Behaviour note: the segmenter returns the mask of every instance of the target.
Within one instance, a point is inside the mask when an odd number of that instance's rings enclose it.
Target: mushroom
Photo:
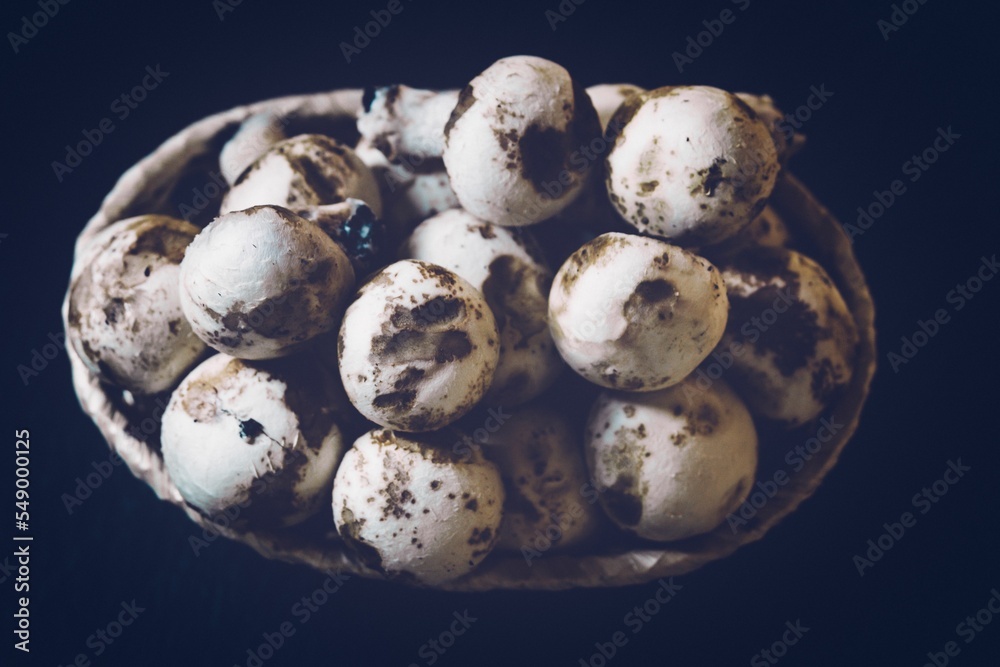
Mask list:
[[[119,221],[102,231],[100,241],[88,249],[88,262],[72,283],[68,311],[68,336],[74,348],[90,371],[105,381],[137,394],[150,394],[171,389],[206,350],[183,315],[178,289],[179,266],[187,247],[199,232],[198,228],[185,221],[161,215],[145,215]]]
[[[502,518],[504,490],[497,468],[475,450],[470,458],[456,455],[448,446],[450,430],[417,436],[376,429],[361,436],[347,452],[335,478],[332,497],[334,519],[339,533],[369,568],[391,577],[406,578],[430,585],[440,584],[472,571],[490,552],[495,545]]]
[[[527,225],[550,217],[562,209],[580,193],[592,165],[581,153],[581,149],[600,136],[600,124],[590,99],[564,68],[548,60],[530,56],[514,56],[497,61],[474,79],[463,90],[445,129],[444,162],[454,191],[463,208],[485,221],[512,226]]]
[[[607,131],[609,122],[613,115],[624,102],[638,94],[645,93],[646,90],[633,84],[623,83],[621,84],[600,84],[588,87],[586,91],[591,100],[598,114],[602,131]]]
[[[283,123],[276,114],[266,112],[252,115],[243,122],[234,135],[222,148],[219,159],[221,175],[230,186],[234,185],[244,171],[274,145],[286,138]]]
[[[552,544],[554,548],[567,548],[582,542],[594,534],[599,525],[601,512],[597,506],[581,493],[588,480],[579,439],[567,419],[551,408],[531,406],[517,410],[496,434],[495,443],[484,448],[484,454],[499,466],[506,491],[503,521],[497,548],[518,551],[535,549],[537,543]]]
[[[347,255],[356,275],[364,275],[379,266],[385,242],[385,225],[377,219],[373,211],[363,200],[348,198],[345,202],[310,207],[300,212],[301,216],[318,224],[322,231],[339,244]]]
[[[772,98],[768,95],[759,95],[748,93],[735,93],[737,97],[746,103],[766,125],[774,141],[779,161],[784,164],[805,144],[805,136],[795,131],[784,122],[784,114],[775,104]]]
[[[733,350],[732,384],[739,390],[752,410],[789,428],[801,425],[814,419],[850,383],[859,335],[850,310],[828,274],[817,262],[795,251],[781,248],[758,248],[735,256],[722,270],[731,305],[729,323],[721,344],[724,349]]]
[[[583,245],[566,261],[556,274],[549,296],[549,322],[552,336],[563,359],[580,375],[597,385],[634,391],[653,391],[679,383],[709,354],[722,337],[727,319],[728,303],[720,274],[709,261],[658,239],[618,233],[606,233]]]
[[[499,337],[493,315],[481,293],[453,272],[433,264],[415,260],[403,260],[385,267],[360,288],[356,297],[345,313],[338,340],[338,356],[342,381],[352,404],[368,419],[385,427],[414,432],[439,429],[466,414],[481,400],[491,383],[498,361]]]
[[[702,248],[701,252],[715,263],[722,262],[742,252],[758,247],[784,247],[788,245],[791,239],[789,229],[779,214],[771,206],[767,206],[753,221],[733,236],[718,244]]]
[[[740,398],[721,380],[702,391],[690,378],[679,385],[657,392],[638,394],[603,391],[591,409],[585,439],[586,460],[601,504],[609,517],[623,529],[650,540],[663,541],[678,540],[711,531],[742,503],[753,486],[758,455],[758,438],[751,416]]]
[[[454,209],[425,220],[417,227],[401,249],[403,255],[443,266],[462,277],[483,294],[496,320],[500,334],[499,360],[491,387],[484,400],[496,405],[513,406],[532,399],[551,386],[562,369],[562,361],[554,347],[547,323],[547,300],[552,274],[534,240],[526,230],[492,225],[476,218],[464,210]]]
[[[274,145],[244,170],[222,201],[220,213],[224,214],[260,205],[275,205],[297,211],[312,206],[337,203],[351,197],[363,200],[380,217],[381,201],[377,184],[371,172],[353,150],[324,135],[302,134],[282,141]]]
[[[349,260],[339,245],[324,233],[318,225],[278,206],[259,206],[222,215],[200,232],[189,248],[180,269],[180,303],[195,333],[212,348],[246,360],[272,358],[292,353],[306,340],[337,327],[343,307],[353,291],[355,277]]]
[[[775,146],[767,127],[744,102],[727,91],[705,86],[677,86],[658,89],[632,97],[623,104],[609,123],[620,128],[606,160],[608,193],[621,216],[641,232],[662,236],[685,246],[718,243],[746,226],[764,208],[771,193],[779,167]]]
[[[163,460],[170,478],[186,503],[209,518],[225,516],[235,527],[270,528],[295,524],[315,513],[327,502],[337,462],[343,451],[342,436],[329,407],[337,380],[306,359],[286,359],[264,362],[246,362],[218,353],[195,368],[174,392],[163,414],[161,436]]]
[[[444,129],[458,101],[458,90],[440,91],[423,90],[401,85],[394,85],[366,91],[362,112],[358,118],[357,127],[363,139],[382,152],[392,162],[412,156],[423,158],[441,158],[444,147]]]

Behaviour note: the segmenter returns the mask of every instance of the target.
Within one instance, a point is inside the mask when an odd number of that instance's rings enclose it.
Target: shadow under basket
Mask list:
[[[685,573],[733,553],[739,547],[759,539],[814,492],[854,432],[875,370],[874,306],[848,237],[838,222],[793,175],[782,173],[770,202],[796,237],[796,246],[821,263],[838,286],[858,325],[860,341],[852,383],[823,414],[843,425],[798,472],[789,472],[789,482],[735,530],[726,522],[707,534],[676,543],[656,544],[622,535],[587,550],[546,552],[529,563],[520,553],[493,553],[471,573],[437,588],[466,591],[501,589],[551,590],[584,587],[633,585]],[[217,212],[219,196],[211,196],[213,182],[221,195],[217,158],[222,146],[248,116],[267,110],[285,119],[288,133],[322,132],[349,143],[357,137],[353,122],[361,106],[362,90],[341,90],[327,93],[279,98],[236,108],[198,121],[169,139],[151,154],[124,173],[78,238],[72,275],[75,279],[87,261],[89,241],[100,231],[117,220],[137,215],[194,213],[194,221],[205,225]],[[82,407],[135,476],[149,484],[160,498],[180,506],[195,523],[208,528],[209,521],[186,505],[168,475],[159,452],[156,406],[165,404],[166,395],[129,402],[121,390],[102,383],[90,373],[72,346],[68,346],[74,386]],[[331,515],[324,513],[300,526],[278,531],[238,532],[211,524],[211,529],[248,545],[266,557],[374,578],[384,576],[366,567],[337,536]],[[767,429],[761,431],[761,459],[757,477],[763,480],[784,467],[781,455],[816,434],[816,423],[786,433]],[[62,308],[65,327],[69,293]]]

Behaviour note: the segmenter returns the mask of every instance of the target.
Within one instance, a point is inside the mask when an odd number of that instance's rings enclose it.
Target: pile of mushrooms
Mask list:
[[[366,92],[354,146],[322,134],[289,134],[281,120],[265,113],[248,118],[220,151],[220,170],[229,186],[217,216],[203,228],[163,215],[138,216],[113,223],[92,240],[70,288],[68,338],[93,375],[133,397],[169,396],[159,439],[164,466],[185,503],[209,519],[225,513],[237,531],[296,527],[335,532],[367,568],[388,577],[434,586],[464,576],[495,551],[537,557],[541,550],[593,550],[613,539],[651,545],[687,539],[715,530],[750,494],[761,452],[758,429],[796,429],[818,418],[846,387],[853,374],[859,333],[847,305],[823,267],[796,249],[788,228],[768,203],[780,169],[797,143],[777,129],[781,115],[770,98],[699,86],[670,86],[648,90],[626,83],[582,88],[563,67],[539,57],[517,56],[498,60],[460,90],[430,91],[395,85]],[[720,357],[730,360],[724,374],[704,372]],[[561,400],[569,390],[586,403]]]

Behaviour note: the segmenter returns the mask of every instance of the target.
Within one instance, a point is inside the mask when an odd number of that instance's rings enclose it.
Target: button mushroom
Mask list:
[[[562,362],[553,344],[547,322],[547,298],[552,276],[533,238],[524,230],[503,227],[484,222],[463,210],[454,209],[428,219],[417,226],[400,251],[406,256],[437,264],[455,272],[484,294],[500,330],[499,361],[491,387],[485,399],[494,405],[513,406],[534,398],[552,384],[562,369]]]
[[[493,315],[482,294],[466,281],[443,267],[415,260],[403,260],[385,267],[361,287],[354,302],[347,309],[340,330],[338,342],[338,357],[343,384],[352,403],[368,419],[383,426],[404,431],[428,431],[441,428],[469,412],[482,398],[492,382],[498,359],[499,337]]]
[[[709,354],[721,338],[726,324],[728,302],[719,272],[707,260],[657,239],[618,233],[606,233],[583,245],[566,261],[556,274],[549,296],[549,322],[553,338],[562,357],[579,375],[600,386],[637,391],[652,391],[679,383]]]
[[[198,228],[187,222],[165,216],[147,215],[119,221],[102,232],[100,240],[89,251],[89,261],[71,285],[68,313],[68,338],[89,369],[103,380],[139,394],[151,394],[172,388],[206,349],[183,315],[178,288],[179,266],[188,246],[198,233]]]
[[[481,219],[498,224],[515,226],[531,224],[552,216],[567,205],[582,190],[591,166],[578,150],[600,136],[600,123],[589,97],[564,68],[548,60],[529,56],[514,56],[497,61],[474,79],[463,90],[445,129],[444,162],[455,193],[463,208]]]
[[[211,518],[224,513],[236,526],[250,528],[276,527],[297,524],[316,512],[328,501],[335,468],[343,451],[341,433],[328,406],[335,400],[335,377],[324,373],[321,368],[302,359],[287,359],[265,362],[245,362],[220,353],[203,362],[188,375],[173,394],[162,417],[161,439],[165,467],[182,498],[192,507]]]
[[[220,216],[199,233],[189,248],[180,269],[180,302],[195,333],[211,347],[240,358],[251,359],[273,358],[291,353],[307,340],[338,326],[340,314],[354,287],[354,272],[344,251],[314,223],[278,206],[258,206]]]
[[[775,146],[767,127],[741,99],[721,89],[703,86],[664,87],[627,99],[610,122],[620,128],[606,161],[608,194],[622,217],[640,231],[664,237],[686,246],[720,242],[743,228],[763,209],[772,190],[779,167]]]
[[[409,578],[428,585],[440,584],[472,571],[491,551],[496,542],[501,521],[504,492],[500,476],[495,466],[475,450],[470,460],[456,455],[449,449],[448,430],[433,435],[413,436],[386,430],[374,430],[361,436],[347,452],[335,478],[332,499],[334,520],[342,537],[368,567],[391,577]]]
[[[414,156],[422,158],[441,158],[444,147],[444,129],[458,101],[458,90],[440,91],[423,90],[401,85],[393,85],[366,92],[363,111],[358,118],[357,126],[362,138],[378,149],[391,161]]]
[[[758,441],[752,418],[740,398],[722,381],[716,381],[708,390],[700,391],[689,378],[682,384],[657,392],[638,394],[603,392],[590,412],[585,440],[586,459],[601,504],[610,518],[623,529],[650,540],[663,541],[678,540],[711,531],[741,504],[751,489],[755,477]]]
[[[818,263],[796,251],[780,248],[759,248],[736,256],[723,269],[722,274],[729,294],[731,307],[729,322],[722,344],[723,349],[733,349],[733,345],[746,345],[741,354],[734,354],[732,381],[754,412],[793,428],[814,419],[851,380],[858,337],[857,327],[846,303],[828,274]]]

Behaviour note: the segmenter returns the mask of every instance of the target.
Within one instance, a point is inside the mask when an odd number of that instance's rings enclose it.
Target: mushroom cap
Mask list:
[[[608,193],[619,214],[637,229],[686,245],[717,243],[740,230],[763,209],[773,189],[779,167],[774,142],[766,126],[746,104],[729,92],[706,86],[676,86],[657,89],[628,99],[616,113],[610,125],[620,127],[606,161]]]
[[[219,159],[221,175],[230,186],[234,185],[244,171],[274,145],[286,138],[283,124],[278,115],[272,112],[263,112],[249,117],[240,126],[235,134],[222,148]]]
[[[498,361],[499,337],[493,315],[481,293],[453,272],[433,264],[415,260],[401,260],[382,269],[360,288],[355,299],[345,313],[338,340],[338,356],[343,383],[351,402],[365,417],[383,426],[404,431],[428,431],[441,428],[469,412],[482,398],[489,387]]]
[[[349,260],[341,248],[314,223],[278,206],[259,206],[222,215],[200,232],[189,248],[180,269],[180,298],[182,307],[196,334],[211,347],[236,357],[248,359],[267,359],[289,354],[305,341],[338,325],[340,315],[354,288],[354,273]]]
[[[591,99],[594,107],[598,114],[602,130],[606,130],[610,120],[614,114],[623,103],[635,95],[647,92],[644,88],[628,83],[621,83],[617,84],[599,84],[586,88],[586,92]]]
[[[657,392],[637,394],[602,392],[591,409],[585,440],[586,459],[601,504],[610,518],[622,528],[644,538],[659,541],[678,540],[711,531],[741,504],[753,486],[758,456],[758,438],[751,416],[740,398],[720,379],[703,391],[690,378],[679,385]]]
[[[723,335],[729,305],[720,274],[709,261],[661,240],[629,234],[606,233],[583,245],[564,263],[555,276],[549,298],[549,323],[553,339],[564,360],[580,375],[598,385],[632,391],[652,391],[679,383],[710,353]]]
[[[859,336],[856,324],[842,296],[822,266],[799,252],[782,248],[758,248],[736,256],[722,270],[731,305],[729,321],[721,346],[730,350],[735,343],[745,345],[741,352],[733,355],[732,382],[754,412],[793,428],[814,419],[851,380]]]
[[[554,548],[566,548],[579,543],[592,536],[600,524],[601,512],[592,497],[586,497],[580,492],[588,481],[580,439],[566,418],[551,408],[527,406],[515,411],[511,418],[501,425],[495,436],[495,443],[484,448],[484,454],[499,467],[506,491],[506,501],[498,548],[519,551],[523,548],[536,548],[536,543],[550,541]]]
[[[220,215],[260,205],[274,205],[296,210],[318,205],[339,203],[350,197],[363,200],[380,217],[382,207],[378,186],[372,173],[361,159],[349,148],[324,135],[303,134],[276,143],[243,171],[221,202]]]
[[[458,100],[459,90],[436,91],[413,88],[403,85],[394,85],[375,89],[366,96],[363,110],[358,119],[357,126],[362,139],[379,149],[391,162],[406,156],[435,157],[440,158],[444,147],[444,128]]]
[[[554,347],[547,323],[547,302],[552,273],[542,257],[536,242],[526,230],[495,225],[483,221],[460,209],[453,209],[428,219],[418,225],[401,249],[403,255],[445,267],[462,277],[483,294],[496,320],[500,334],[499,360],[491,387],[485,399],[493,404],[511,406],[523,403],[540,394],[552,384],[562,369],[562,361]]]
[[[517,226],[531,224],[552,216],[567,205],[580,192],[592,165],[579,150],[601,136],[598,115],[584,89],[576,84],[564,68],[548,60],[530,56],[514,56],[499,60],[471,81],[463,90],[445,129],[444,162],[454,191],[463,208],[483,220],[503,225]]]
[[[329,495],[335,469],[343,450],[341,433],[328,406],[334,394],[336,378],[308,361],[286,359],[264,362],[246,362],[218,353],[195,368],[174,392],[163,415],[161,436],[163,460],[172,481],[188,505],[211,517],[224,513],[238,525],[265,527],[285,526],[300,522],[323,507]]]
[[[785,247],[791,242],[791,235],[786,223],[770,204],[749,224],[731,237],[718,244],[702,248],[701,252],[714,263],[719,263],[731,258],[740,253],[758,247]]]
[[[454,579],[474,569],[494,547],[501,522],[504,490],[497,468],[473,449],[470,457],[457,456],[451,442],[462,443],[461,434],[450,429],[431,435],[414,436],[377,429],[360,436],[347,452],[335,478],[332,497],[334,520],[341,535],[368,567],[392,577],[411,577],[424,584],[433,585]]]
[[[172,388],[206,350],[204,343],[194,334],[182,311],[178,287],[179,266],[188,246],[198,233],[198,228],[185,221],[161,215],[144,215],[116,222],[101,233],[101,245],[88,249],[89,262],[72,283],[68,313],[68,338],[87,367],[102,379],[138,394],[152,394]]]

